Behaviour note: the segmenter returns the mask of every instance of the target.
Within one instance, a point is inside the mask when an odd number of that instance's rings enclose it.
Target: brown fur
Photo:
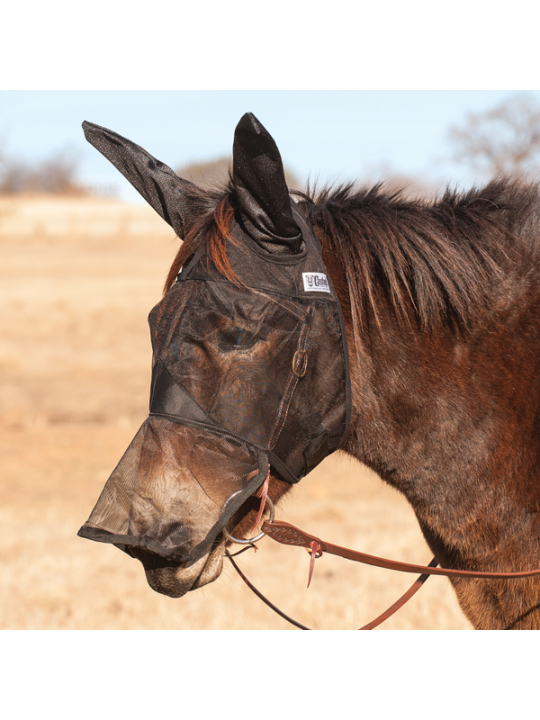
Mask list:
[[[320,235],[327,255],[338,259],[355,306],[355,337],[352,355],[353,425],[343,449],[372,467],[380,476],[405,494],[414,509],[427,542],[442,564],[454,568],[504,571],[534,569],[540,565],[540,444],[539,440],[540,378],[537,370],[540,353],[540,276],[538,264],[538,188],[500,181],[461,196],[447,193],[439,204],[405,203],[399,199],[365,193],[340,192],[337,204],[329,194],[307,205],[309,216]],[[540,579],[516,581],[453,580],[453,584],[464,613],[477,628],[540,628]],[[406,283],[407,263],[417,262],[421,264]],[[372,267],[362,254],[371,253]]]
[[[386,481],[405,494],[414,509],[427,542],[443,566],[472,570],[511,571],[534,569],[540,565],[540,341],[539,194],[537,186],[500,180],[462,194],[448,192],[436,203],[406,200],[398,193],[387,195],[381,186],[356,192],[350,185],[311,196],[299,193],[300,204],[321,240],[325,262],[342,301],[350,347],[354,418],[343,449],[375,470]],[[483,581],[458,579],[452,582],[463,610],[477,629],[540,629],[540,580]],[[165,288],[169,288],[182,265],[201,243],[206,243],[211,261],[233,282],[226,258],[227,232],[235,208],[230,190],[208,207],[188,233],[170,272]],[[275,499],[290,488],[274,476],[269,494]],[[236,531],[248,530],[254,515],[253,510]]]

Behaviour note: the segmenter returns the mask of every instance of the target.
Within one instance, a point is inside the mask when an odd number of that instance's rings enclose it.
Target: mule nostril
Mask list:
[[[168,568],[176,569],[181,565],[176,561],[171,560],[142,548],[132,547],[130,550],[130,554],[141,562],[145,570],[154,570]]]

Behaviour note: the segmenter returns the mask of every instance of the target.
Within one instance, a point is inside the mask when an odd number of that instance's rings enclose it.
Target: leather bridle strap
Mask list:
[[[321,555],[324,552],[340,556],[344,558],[377,567],[404,572],[451,577],[502,579],[522,578],[540,575],[540,569],[520,572],[489,572],[458,570],[436,567],[431,564],[426,566],[393,561],[346,548],[326,542],[301,530],[294,525],[284,522],[272,522],[264,521],[261,530],[269,537],[280,543],[287,545],[304,547],[308,550],[316,546]]]
[[[294,525],[284,522],[271,522],[264,520],[261,531],[281,544],[306,548],[312,555],[310,578],[313,567],[314,559],[320,557],[324,552],[372,566],[409,573],[421,573],[410,588],[391,606],[374,620],[358,629],[363,630],[370,630],[378,626],[392,615],[414,596],[431,574],[448,577],[457,577],[503,579],[522,578],[540,575],[540,569],[520,572],[489,572],[456,570],[437,567],[438,562],[435,558],[426,566],[394,561],[345,548],[322,540],[301,530]],[[309,630],[309,628],[291,618],[272,603],[249,581],[234,561],[232,555],[226,550],[226,554],[236,571],[252,591],[268,606],[286,620],[300,629]]]
[[[361,630],[371,630],[381,624],[403,606],[408,600],[412,598],[428,578],[429,574],[424,574],[417,578],[411,587],[390,607],[375,619],[358,629]],[[231,555],[227,549],[225,553],[236,571],[248,586],[264,603],[288,622],[303,630],[311,630],[311,629],[288,616],[260,592],[247,578],[233,559],[233,555]],[[437,563],[435,557],[430,563],[429,567],[434,567]],[[244,548],[239,554],[250,548]]]
[[[264,603],[288,622],[303,630],[309,630],[312,628],[309,628],[296,621],[287,615],[263,595],[247,578],[233,559],[233,554],[232,556],[226,548],[225,553],[236,571],[248,586]],[[245,548],[241,552],[250,548]]]

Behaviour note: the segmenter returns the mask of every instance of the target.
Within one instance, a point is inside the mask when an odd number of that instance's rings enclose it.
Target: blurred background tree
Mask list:
[[[478,113],[470,113],[461,124],[452,126],[449,131],[449,139],[455,149],[454,159],[467,164],[486,178],[499,174],[510,175],[534,175],[540,171],[540,102],[530,95],[513,95],[487,111]]]
[[[83,195],[88,193],[78,178],[79,168],[78,160],[74,154],[67,151],[61,151],[54,154],[42,161],[30,164],[17,158],[11,157],[0,149],[0,193],[7,194],[30,193],[39,193],[73,195]]]

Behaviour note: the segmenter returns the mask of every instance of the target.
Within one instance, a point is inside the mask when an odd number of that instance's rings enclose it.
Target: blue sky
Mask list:
[[[110,128],[140,144],[160,160],[174,167],[227,155],[231,150],[235,125],[245,111],[253,112],[276,139],[285,162],[302,182],[309,177],[323,181],[341,181],[365,178],[374,179],[388,171],[415,176],[428,182],[443,185],[447,182],[469,185],[476,179],[467,169],[451,161],[452,148],[447,137],[449,126],[462,121],[468,113],[487,109],[515,92],[499,90],[483,91],[415,91],[411,90],[349,91],[229,91],[225,90],[163,91],[20,90],[0,92],[0,142],[7,153],[27,160],[42,159],[58,151],[72,152],[79,159],[82,180],[89,183],[115,184],[121,198],[139,202],[139,196],[110,164],[85,141],[80,125],[85,119]]]

